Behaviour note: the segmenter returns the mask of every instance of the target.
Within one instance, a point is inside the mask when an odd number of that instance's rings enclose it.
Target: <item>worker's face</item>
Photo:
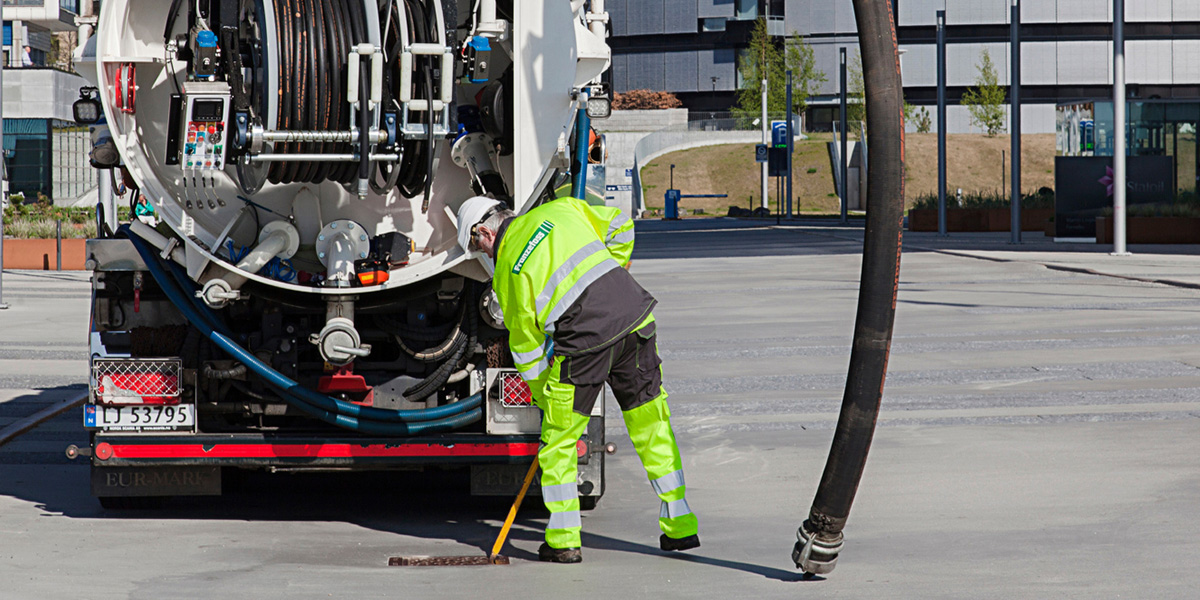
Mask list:
[[[490,258],[495,259],[494,250],[495,232],[484,226],[480,225],[476,227],[475,243],[479,250],[484,252]]]

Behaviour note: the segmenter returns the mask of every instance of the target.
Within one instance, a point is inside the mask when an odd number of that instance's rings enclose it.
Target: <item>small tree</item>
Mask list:
[[[816,66],[813,48],[793,30],[792,37],[796,39],[789,44],[785,52],[785,67],[793,72],[793,112],[802,113],[807,109],[807,99],[817,93],[821,84],[827,82],[826,74]]]
[[[847,103],[848,126],[852,131],[858,128],[866,119],[865,87],[860,52],[856,49],[848,67]]]
[[[762,79],[768,80],[768,94],[767,105],[768,113],[782,114],[786,109],[785,71],[783,55],[767,30],[766,20],[760,18],[756,23],[748,47],[741,56],[739,68],[744,86],[738,90],[736,104],[733,109],[733,114],[746,125],[761,114]]]
[[[932,124],[928,110],[924,107],[919,107],[911,104],[906,101],[904,104],[904,117],[906,122],[913,125],[917,133],[930,133]]]
[[[971,115],[971,122],[985,131],[988,137],[993,137],[1005,130],[1006,115],[1004,109],[1005,91],[999,84],[994,65],[988,51],[983,50],[974,87],[968,90],[962,97],[962,104],[967,107]]]

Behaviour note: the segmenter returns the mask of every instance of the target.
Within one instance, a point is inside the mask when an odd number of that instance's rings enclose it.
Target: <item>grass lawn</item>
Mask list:
[[[681,208],[704,210],[706,214],[725,214],[730,204],[750,208],[759,206],[760,176],[759,164],[754,161],[754,144],[726,144],[672,152],[659,157],[643,168],[641,174],[647,206],[652,209],[663,207],[663,194],[669,186],[670,164],[675,164],[675,185],[685,194],[729,194],[728,198],[684,198]],[[951,190],[961,187],[966,192],[1001,190],[1001,152],[1007,153],[1010,147],[1009,136],[988,137],[974,134],[948,135],[947,150],[948,184]],[[830,134],[813,134],[812,139],[796,143],[793,163],[795,210],[808,213],[835,213],[839,206],[827,145],[832,138]],[[937,176],[936,134],[907,134],[906,139],[907,174],[905,184],[906,206],[910,206],[920,194],[936,192]],[[1032,193],[1042,187],[1054,187],[1055,136],[1051,133],[1022,136],[1022,189]],[[777,204],[775,180],[771,179],[769,195],[772,210]]]

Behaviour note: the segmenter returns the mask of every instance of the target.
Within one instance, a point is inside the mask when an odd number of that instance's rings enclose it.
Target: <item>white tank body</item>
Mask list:
[[[353,294],[362,295],[407,285],[449,271],[479,280],[488,278],[479,259],[457,247],[454,213],[461,202],[474,195],[472,173],[455,162],[453,133],[437,137],[431,192],[407,198],[397,189],[361,194],[355,182],[267,182],[251,194],[239,186],[239,161],[244,172],[263,174],[269,163],[256,161],[284,151],[268,143],[210,168],[188,169],[184,163],[191,158],[187,113],[199,118],[202,104],[187,112],[198,91],[221,88],[221,74],[208,81],[196,77],[184,57],[205,24],[189,23],[189,0],[105,0],[98,19],[94,69],[104,113],[126,168],[151,202],[158,217],[181,243],[189,277],[202,284],[223,277],[236,289],[245,280],[304,294],[345,295],[345,287],[335,287],[321,253],[322,233],[332,225],[349,222],[369,238],[396,231],[411,239],[412,255],[406,265],[390,267],[386,283],[354,286]],[[457,76],[450,85],[455,108],[477,104],[477,96],[511,66],[511,142],[494,156],[495,166],[518,212],[532,206],[557,172],[560,176],[569,164],[579,90],[608,67],[608,50],[602,38],[590,32],[582,0],[514,0],[501,27],[490,30],[478,18],[476,0],[456,0],[457,23],[469,26],[458,31],[452,59]],[[295,0],[242,0],[242,10],[254,11],[260,65],[243,71],[249,88],[265,99],[252,106],[262,131],[281,130],[279,115],[284,98],[281,80],[301,70],[285,68],[280,54],[305,48],[302,44],[284,45],[276,12],[293,4],[320,7]],[[259,244],[274,221],[286,221],[299,237],[292,256],[270,248],[297,273],[316,274],[316,282],[237,268],[238,256]],[[233,100],[225,97],[226,116],[216,116],[228,135],[200,135],[198,157],[234,154],[235,121]],[[460,64],[467,51],[464,40],[482,38],[491,42],[489,83],[471,83]],[[366,43],[377,48],[396,24],[384,19],[374,0],[364,1]],[[395,93],[371,113],[372,129],[386,130],[381,123],[389,109],[402,116],[407,103]],[[368,85],[376,86],[369,50],[362,64]],[[183,114],[172,123],[173,95],[182,95]],[[399,72],[403,65],[399,55],[390,56],[383,68]],[[307,90],[308,102],[324,102],[325,90]],[[168,37],[163,34],[172,9],[178,14]],[[344,143],[334,155],[352,153],[356,147]],[[427,7],[442,13],[441,2],[430,2]],[[413,122],[426,113],[412,110]]]

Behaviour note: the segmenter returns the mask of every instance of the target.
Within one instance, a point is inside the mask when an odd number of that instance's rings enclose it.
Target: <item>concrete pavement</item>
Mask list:
[[[482,554],[491,545],[507,506],[465,497],[460,483],[415,477],[262,476],[218,500],[183,500],[162,511],[102,511],[87,492],[87,468],[62,458],[61,447],[85,437],[76,414],[59,417],[0,452],[0,598],[290,597],[552,597],[1109,598],[1192,598],[1200,584],[1200,511],[1200,399],[1200,305],[1192,288],[1130,280],[1152,272],[1183,283],[1200,280],[1200,259],[1174,249],[1132,247],[1134,257],[1112,257],[1075,246],[1008,247],[1007,237],[906,235],[895,339],[879,429],[846,533],[846,547],[838,567],[826,580],[800,581],[788,555],[821,475],[845,379],[861,258],[861,231],[820,223],[781,227],[722,220],[640,223],[633,272],[659,299],[659,334],[675,426],[685,457],[690,502],[700,517],[703,546],[690,554],[664,557],[656,548],[657,503],[617,418],[609,421],[609,435],[621,448],[608,464],[608,491],[597,509],[584,516],[584,563],[575,567],[533,563],[545,516],[523,510],[505,553],[516,560],[507,568],[387,568],[386,557],[405,554]],[[0,426],[86,380],[86,281],[47,282],[34,274],[5,273],[5,300],[18,306],[0,316]],[[1083,267],[1102,274],[1050,269],[1045,265]]]

